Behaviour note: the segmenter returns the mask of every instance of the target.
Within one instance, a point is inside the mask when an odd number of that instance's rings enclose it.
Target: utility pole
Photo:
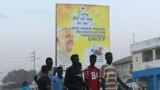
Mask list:
[[[34,52],[30,53],[34,56],[30,57],[34,59],[30,61],[33,61],[33,70],[37,71],[36,70],[35,65],[36,59],[40,59],[41,58],[36,58],[35,54],[35,50],[32,51]]]

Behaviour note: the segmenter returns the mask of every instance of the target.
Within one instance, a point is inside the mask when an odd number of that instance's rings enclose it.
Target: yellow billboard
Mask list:
[[[109,20],[109,8],[108,6],[92,5],[71,4],[57,4],[56,7],[56,38],[57,36],[56,53],[57,61],[58,65],[60,65],[71,64],[70,57],[73,54],[78,54],[79,56],[80,62],[84,65],[88,65],[89,63],[89,57],[91,54],[95,54],[97,57],[97,64],[99,65],[104,64],[104,54],[110,50],[110,39]]]

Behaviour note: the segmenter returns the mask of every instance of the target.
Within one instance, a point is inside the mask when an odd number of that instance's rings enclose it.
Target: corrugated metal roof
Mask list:
[[[114,62],[113,61],[113,65],[116,65],[126,63],[132,62],[132,56],[128,56],[128,57],[123,58]]]

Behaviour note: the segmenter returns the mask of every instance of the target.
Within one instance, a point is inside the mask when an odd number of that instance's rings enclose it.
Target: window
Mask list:
[[[144,52],[143,52],[142,56],[143,62],[153,61],[153,54],[152,50]]]
[[[158,49],[156,49],[156,60],[160,59],[160,48]]]

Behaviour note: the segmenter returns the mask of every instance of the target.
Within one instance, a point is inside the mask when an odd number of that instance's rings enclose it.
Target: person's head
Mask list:
[[[71,52],[73,45],[73,36],[71,31],[67,28],[64,28],[60,29],[57,33],[57,42],[58,46],[62,48],[68,52]]]
[[[105,58],[107,62],[107,64],[111,65],[112,64],[113,56],[112,58],[112,53],[111,52],[107,52],[105,55]]]
[[[46,60],[46,64],[49,69],[51,69],[53,64],[52,58],[48,57]]]
[[[41,68],[42,73],[47,74],[48,74],[49,68],[48,69],[47,65],[43,65]]]
[[[93,54],[91,55],[90,56],[90,66],[94,67],[94,64],[95,66],[97,56]]]
[[[23,81],[22,87],[23,86],[27,86],[28,85],[27,81]]]
[[[79,63],[79,58],[78,54],[73,54],[71,57],[72,64],[75,65]]]
[[[60,77],[62,77],[63,72],[63,68],[60,66],[56,68],[58,69],[55,71],[57,71],[57,75]]]

